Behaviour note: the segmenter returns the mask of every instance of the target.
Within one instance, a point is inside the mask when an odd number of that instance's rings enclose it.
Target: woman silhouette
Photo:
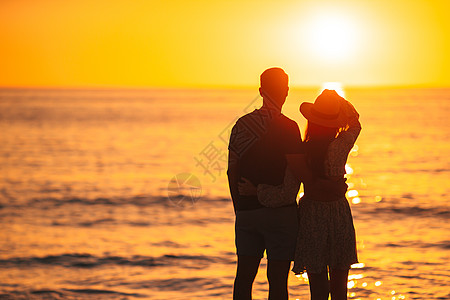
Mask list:
[[[270,207],[277,207],[292,203],[292,198],[296,197],[298,181],[303,182],[305,194],[299,202],[299,229],[293,270],[297,275],[306,271],[308,275],[312,300],[327,300],[330,293],[333,300],[347,299],[347,288],[348,272],[351,265],[357,262],[356,240],[351,211],[345,195],[346,190],[345,167],[348,155],[354,144],[361,130],[359,115],[353,106],[333,90],[324,90],[317,98],[314,103],[302,103],[299,110],[307,120],[307,126],[304,144],[305,154],[287,156],[288,166],[283,184],[276,186],[261,184],[255,187],[243,177],[239,187],[242,194],[252,194],[256,193],[261,204]]]

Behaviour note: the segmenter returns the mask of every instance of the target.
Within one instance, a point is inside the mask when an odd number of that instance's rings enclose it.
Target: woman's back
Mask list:
[[[348,155],[353,147],[358,136],[361,130],[361,125],[359,121],[359,115],[351,104],[347,101],[343,100],[342,108],[348,120],[346,127],[338,133],[337,137],[332,136],[337,133],[338,128],[327,128],[315,125],[312,128],[309,139],[306,140],[306,158],[309,170],[311,175],[309,179],[305,175],[303,180],[305,191],[305,195],[320,201],[334,201],[342,198],[345,194],[347,187],[344,176],[346,174],[345,167],[347,161]],[[334,132],[327,132],[327,130],[334,130]],[[334,181],[336,184],[329,184]]]

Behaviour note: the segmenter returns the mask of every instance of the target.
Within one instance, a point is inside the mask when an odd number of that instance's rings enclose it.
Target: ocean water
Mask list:
[[[236,118],[262,104],[256,90],[156,89],[141,90],[107,89],[0,89],[0,299],[230,299],[235,271],[234,234],[234,215],[228,191],[226,176],[227,138]],[[347,169],[350,188],[348,195],[355,222],[360,263],[351,269],[349,279],[349,299],[450,299],[450,293],[450,155],[450,89],[349,89],[344,92],[361,114],[362,132],[349,158]],[[313,101],[319,90],[313,89],[296,90],[292,89],[283,111],[304,129],[305,123],[297,109],[301,101]],[[290,274],[290,299],[309,299],[308,279]],[[266,262],[264,258],[254,285],[254,299],[267,299]]]

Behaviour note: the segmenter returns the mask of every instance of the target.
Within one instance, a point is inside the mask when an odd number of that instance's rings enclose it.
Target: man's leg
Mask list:
[[[307,272],[310,287],[311,299],[312,300],[328,300],[329,292],[329,288],[328,273],[326,269],[323,272],[319,273],[313,273]]]
[[[347,298],[347,290],[348,276],[349,270],[342,270],[330,268],[330,285],[331,299],[334,300],[346,300]]]
[[[236,300],[248,300],[252,299],[252,285],[258,271],[259,266],[261,258],[253,256],[238,255],[236,277],[234,282],[233,299]]]
[[[291,262],[290,260],[276,260],[270,259],[272,260],[268,260],[267,272],[267,276],[269,284],[269,295],[268,300],[288,300],[288,284],[287,284]]]

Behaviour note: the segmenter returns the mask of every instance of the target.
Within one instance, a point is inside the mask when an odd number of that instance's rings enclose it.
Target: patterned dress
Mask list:
[[[307,194],[300,199],[298,208],[299,228],[293,271],[298,275],[306,271],[313,273],[320,273],[326,270],[327,266],[338,269],[348,269],[353,264],[358,262],[356,248],[356,239],[352,216],[349,204],[345,197],[332,197],[326,200],[314,193]],[[328,178],[343,178],[345,174],[345,166],[349,152],[353,147],[361,129],[361,125],[358,120],[359,116],[355,109],[349,104],[347,108],[350,118],[347,130],[340,132],[337,138],[330,143],[325,160],[325,172]],[[257,186],[258,200],[265,206],[274,207],[288,205],[295,198],[298,191],[299,181],[288,168],[283,184],[278,186],[265,185],[261,184]]]

